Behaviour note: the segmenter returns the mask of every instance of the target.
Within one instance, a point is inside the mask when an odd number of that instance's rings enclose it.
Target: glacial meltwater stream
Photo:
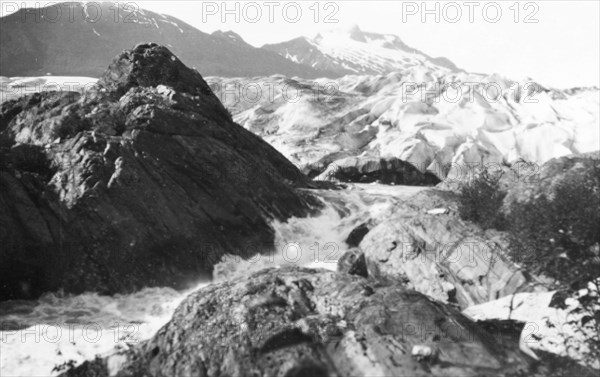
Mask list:
[[[211,283],[199,282],[195,288],[182,292],[167,288],[146,288],[136,293],[110,296],[103,296],[93,293],[74,295],[51,293],[32,301],[8,301],[0,304],[0,376],[44,376],[57,375],[70,365],[77,365],[96,356],[103,356],[151,337],[167,322],[178,305],[189,293]],[[229,278],[263,268],[288,264],[335,269],[337,260],[347,249],[345,241],[352,229],[371,218],[385,217],[398,201],[404,200],[424,188],[411,186],[390,186],[375,184],[353,184],[342,190],[313,190],[326,205],[319,215],[307,218],[292,218],[285,222],[273,222],[276,235],[276,252],[270,256],[259,255],[246,261],[231,257],[216,269],[226,270]]]

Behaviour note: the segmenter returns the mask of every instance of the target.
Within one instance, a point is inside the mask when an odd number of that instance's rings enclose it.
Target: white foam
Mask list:
[[[102,296],[92,293],[77,295],[66,295],[48,294],[35,301],[4,302],[0,321],[3,325],[3,329],[0,333],[2,351],[0,357],[0,373],[3,377],[14,376],[51,376],[60,374],[61,370],[55,368],[65,363],[72,362],[74,366],[98,356],[105,356],[150,338],[170,319],[174,310],[190,291],[178,292],[169,288],[147,288],[129,295]],[[11,331],[6,327],[9,322],[24,324],[24,329]]]
[[[31,375],[57,375],[60,371],[52,369],[71,360],[77,365],[96,356],[107,356],[132,344],[152,337],[171,317],[178,304],[191,292],[205,285],[204,283],[189,291],[179,292],[169,288],[147,288],[135,293],[126,295],[102,296],[92,293],[77,295],[48,294],[35,301],[5,302],[0,313],[0,322],[6,324],[12,322],[26,325],[22,331],[0,331],[2,352],[0,359],[0,375],[4,377]],[[270,256],[259,255],[248,261],[243,261],[238,258],[227,263],[241,275],[264,268],[292,265],[335,270],[338,258],[347,250],[345,240],[352,229],[371,218],[376,218],[391,210],[395,204],[423,188],[402,186],[389,186],[374,184],[355,184],[343,190],[311,190],[323,200],[324,208],[318,215],[306,218],[292,218],[284,222],[275,221],[272,225],[275,231],[277,250]]]

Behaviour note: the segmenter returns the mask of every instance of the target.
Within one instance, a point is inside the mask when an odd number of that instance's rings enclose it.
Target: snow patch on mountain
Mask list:
[[[348,28],[334,29],[318,34],[313,38],[302,37],[290,41],[277,44],[266,45],[262,48],[274,51],[289,60],[322,69],[335,70],[342,74],[385,74],[397,71],[405,71],[422,66],[430,70],[445,72],[460,71],[452,62],[445,58],[433,58],[422,52],[407,45],[396,35],[363,32],[356,24]]]

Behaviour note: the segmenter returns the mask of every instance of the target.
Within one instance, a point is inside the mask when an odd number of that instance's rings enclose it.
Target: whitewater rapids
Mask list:
[[[52,376],[60,374],[67,365],[78,365],[97,356],[105,356],[150,338],[169,320],[179,303],[192,292],[211,283],[199,281],[194,288],[182,292],[166,287],[146,288],[132,294],[119,294],[112,296],[103,296],[93,293],[74,295],[51,293],[32,301],[19,300],[3,302],[0,306],[0,375],[4,377],[17,376]],[[292,218],[285,222],[275,221],[272,225],[275,231],[275,251],[269,255],[259,255],[247,261],[229,256],[217,269],[229,269],[228,279],[263,268],[291,264],[335,270],[338,258],[347,250],[345,240],[352,229],[371,218],[383,217],[398,203],[425,188],[410,186],[390,186],[375,184],[353,184],[342,190],[312,190],[326,205],[319,215],[307,218]]]

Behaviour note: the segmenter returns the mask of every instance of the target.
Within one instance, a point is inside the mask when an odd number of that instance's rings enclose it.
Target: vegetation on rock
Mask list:
[[[591,156],[579,156],[553,160],[543,166],[535,181],[521,182],[502,190],[499,176],[494,177],[484,171],[462,187],[459,196],[459,212],[463,219],[472,221],[485,228],[499,228],[506,231],[510,241],[507,254],[516,262],[533,274],[552,278],[549,289],[559,289],[576,298],[579,303],[576,308],[570,311],[570,323],[577,326],[586,339],[588,361],[594,364],[600,357],[600,302],[599,298],[600,272],[600,160]]]

